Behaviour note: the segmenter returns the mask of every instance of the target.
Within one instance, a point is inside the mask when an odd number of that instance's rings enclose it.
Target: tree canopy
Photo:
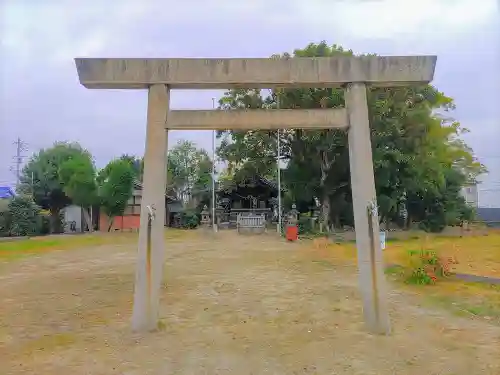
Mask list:
[[[65,186],[63,179],[71,180],[68,176],[72,172],[68,170],[69,162],[71,162],[71,166],[79,168],[84,161],[92,160],[90,153],[81,147],[78,143],[56,142],[51,148],[43,149],[33,155],[23,169],[20,178],[19,193],[24,194],[32,195],[35,203],[44,209],[48,209],[51,214],[51,232],[59,232],[62,230],[59,218],[60,210],[70,204],[71,200],[64,190],[75,192],[75,185],[69,186]],[[81,178],[80,173],[74,178]],[[60,168],[66,163],[66,167]],[[61,176],[62,171],[65,177]]]
[[[132,197],[134,180],[136,179],[136,172],[128,160],[120,159],[115,159],[108,163],[100,172],[97,178],[99,186],[99,195],[101,207],[106,215],[110,218],[108,230],[111,228],[114,218],[123,214],[127,205],[128,200]]]
[[[59,170],[59,178],[63,187],[63,191],[67,197],[71,199],[72,203],[83,208],[83,215],[89,231],[92,231],[93,227],[88,210],[90,207],[98,202],[97,198],[96,171],[92,160],[89,153],[83,153],[61,163]]]
[[[380,220],[384,223],[394,223],[407,228],[416,221],[425,229],[436,231],[470,217],[472,213],[461,196],[460,189],[466,184],[476,182],[477,176],[487,171],[461,137],[467,131],[452,116],[455,105],[452,99],[432,85],[420,85],[409,87],[381,88],[367,87],[367,94],[376,189]],[[279,132],[281,176],[286,192],[283,201],[290,206],[293,201],[301,211],[313,210],[318,204],[321,211],[321,220],[326,228],[353,225],[352,201],[350,181],[348,136],[345,131],[337,129],[313,130],[290,129],[277,131],[218,131],[217,136],[221,141],[216,154],[228,166],[221,180],[220,186],[232,186],[257,175],[270,179],[277,179],[277,149]],[[60,232],[59,211],[72,202],[84,208],[99,202],[110,218],[122,214],[131,195],[134,180],[142,180],[143,159],[124,154],[97,173],[90,153],[77,143],[57,142],[51,147],[34,154],[23,169],[18,192],[31,195],[38,206],[51,211],[51,231]],[[192,142],[181,140],[168,152],[166,194],[176,197],[193,208],[210,203],[212,178],[212,162],[206,151],[198,148]],[[297,88],[268,90],[246,89],[230,89],[219,101],[219,110],[318,108],[344,108],[344,88]],[[312,43],[291,53],[275,54],[271,58],[320,57],[355,54],[339,46],[322,43]]]
[[[204,192],[211,184],[211,160],[204,149],[198,149],[193,142],[181,140],[168,152],[168,174],[167,179],[168,183],[168,187],[175,191],[177,197],[183,201],[188,202],[192,198]]]
[[[105,213],[111,218],[110,225],[115,217],[123,214],[129,199],[132,195],[134,181],[142,181],[144,159],[133,155],[123,154],[109,163],[97,173],[91,154],[77,143],[57,142],[51,147],[41,150],[34,154],[23,169],[18,190],[19,194],[32,196],[35,204],[50,211],[51,223],[51,232],[59,233],[63,230],[60,211],[71,203],[83,207],[83,215],[89,230],[93,230],[88,208],[98,204]],[[169,151],[167,167],[168,180],[166,194],[182,200],[194,209],[201,205],[210,203],[212,178],[212,161],[204,149],[197,148],[193,142],[181,140]]]
[[[459,193],[461,186],[468,182],[473,182],[486,169],[476,159],[472,151],[459,137],[466,129],[448,115],[455,107],[453,100],[430,84],[410,87],[386,88],[369,88],[367,94],[371,129],[375,179],[381,222],[398,221],[404,216],[407,227],[413,221],[418,221],[437,230],[440,226],[459,220],[466,214],[463,201]],[[338,129],[318,130],[280,130],[280,155],[286,165],[282,176],[288,192],[286,200],[296,202],[299,207],[312,207],[316,198],[320,202],[322,222],[328,227],[331,222],[336,226],[353,225],[347,133]],[[218,131],[221,144],[218,150],[219,157],[227,163],[232,174],[256,173],[268,177],[275,177],[277,150],[277,131]],[[227,91],[219,101],[219,108],[223,110],[234,110],[254,108],[297,108],[344,108],[344,89],[306,89],[262,90],[235,89]],[[316,44],[312,43],[302,49],[297,49],[291,54],[272,55],[273,58],[318,57],[355,54],[350,50],[323,42]],[[440,225],[430,224],[439,221]]]

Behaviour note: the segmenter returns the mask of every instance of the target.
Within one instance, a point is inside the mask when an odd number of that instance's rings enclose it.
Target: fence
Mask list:
[[[238,233],[264,233],[266,228],[266,220],[265,215],[252,215],[254,214],[245,215],[239,214],[237,217],[237,227]]]

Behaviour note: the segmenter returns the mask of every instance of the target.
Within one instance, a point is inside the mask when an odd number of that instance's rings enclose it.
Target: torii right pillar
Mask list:
[[[346,85],[345,100],[349,123],[348,138],[351,182],[359,277],[359,282],[363,305],[363,313],[368,330],[373,333],[384,334],[390,334],[391,330],[387,302],[387,294],[382,253],[379,238],[379,223],[378,218],[371,143],[371,132],[369,122],[367,98],[367,89],[365,83],[350,83]]]

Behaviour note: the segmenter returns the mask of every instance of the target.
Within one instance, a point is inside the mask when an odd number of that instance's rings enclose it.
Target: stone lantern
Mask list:
[[[209,227],[211,222],[210,215],[207,205],[204,205],[203,209],[201,212],[201,221],[200,223],[202,227],[207,228]]]
[[[292,204],[292,208],[287,215],[287,224],[294,225],[296,225],[298,221],[298,211],[295,204]]]

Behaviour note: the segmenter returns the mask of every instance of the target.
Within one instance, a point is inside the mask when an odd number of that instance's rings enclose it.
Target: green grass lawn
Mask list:
[[[65,236],[56,236],[36,237],[19,240],[0,242],[0,261],[9,261],[35,255],[39,255],[58,250],[63,250],[110,244],[116,244],[125,243],[138,237],[136,233],[97,233],[93,234],[89,234]]]
[[[43,236],[10,241],[0,241],[0,262],[5,262],[19,259],[30,256],[39,255],[59,250],[67,250],[88,247],[106,245],[115,245],[119,244],[136,243],[139,234],[132,232],[112,232],[108,233],[96,232],[92,234],[88,234]],[[179,239],[188,236],[193,231],[173,229],[169,228],[165,233],[167,239]]]

